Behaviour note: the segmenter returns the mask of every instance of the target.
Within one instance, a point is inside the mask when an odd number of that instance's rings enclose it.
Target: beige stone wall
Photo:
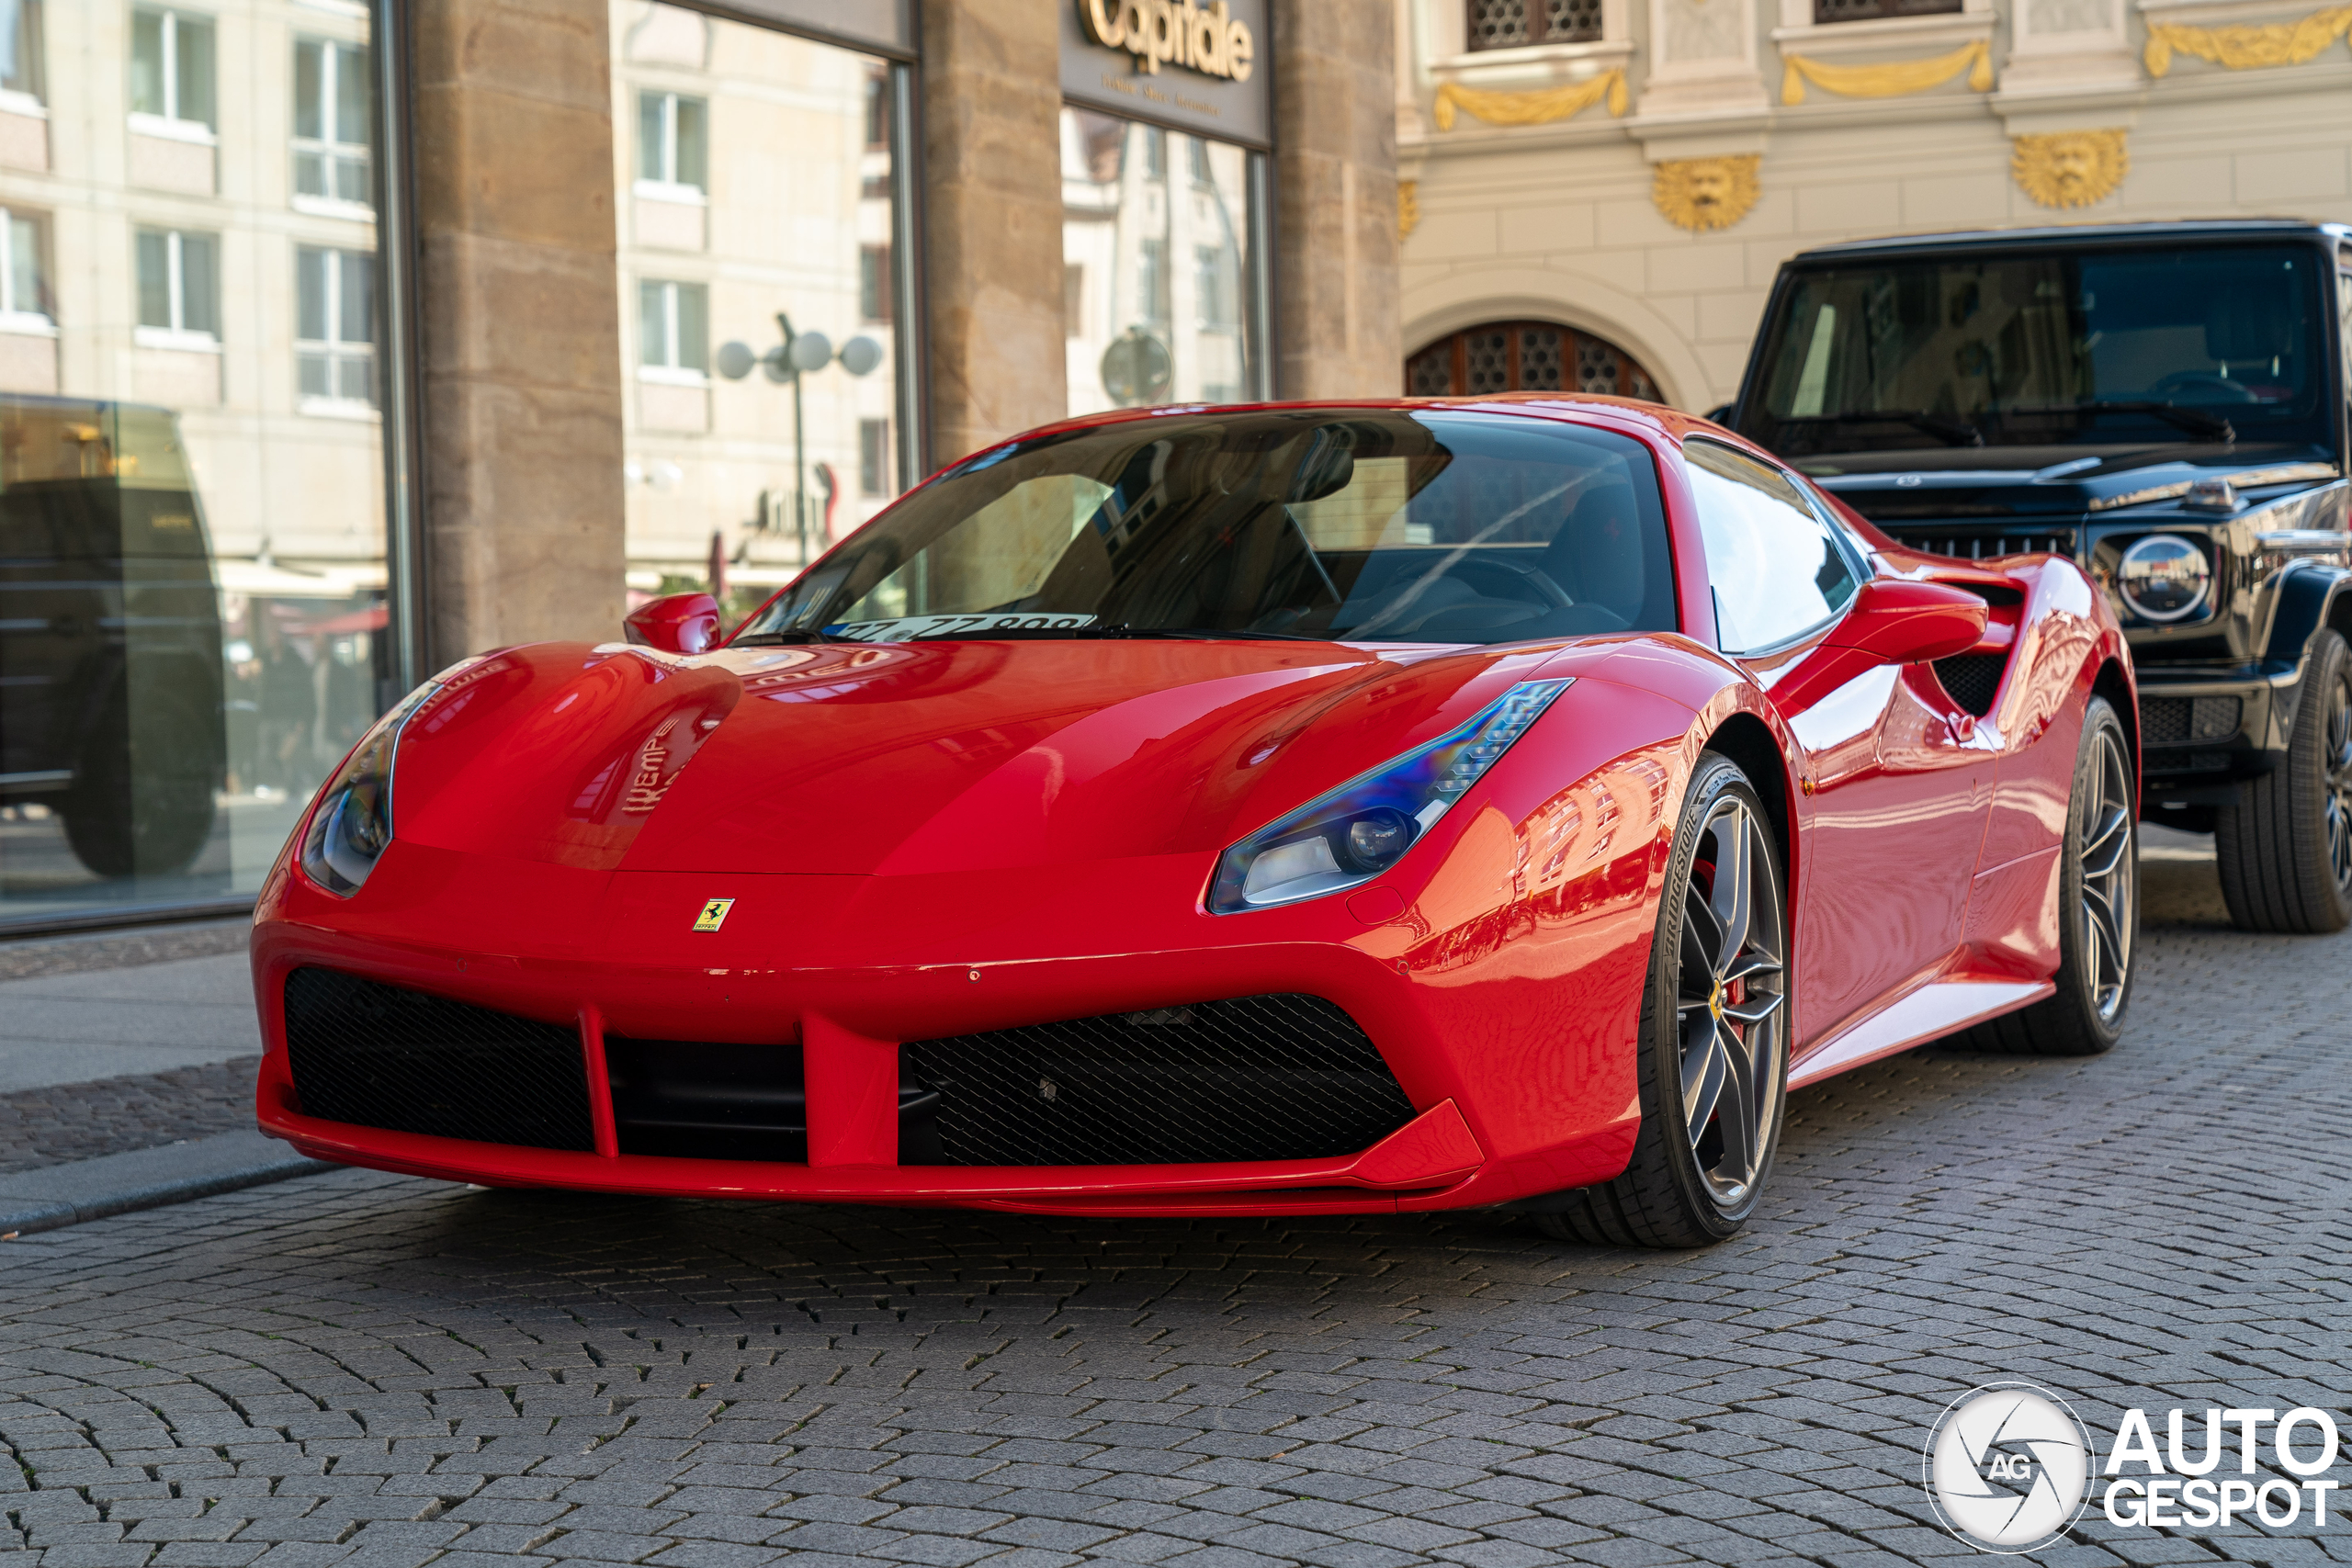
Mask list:
[[[423,252],[421,334],[428,602],[433,655],[442,660],[488,646],[548,637],[611,637],[619,628],[624,579],[620,355],[616,310],[609,51],[605,9],[568,0],[420,0],[414,8],[417,222]]]
[[[1405,243],[1402,311],[1407,351],[1482,321],[1548,319],[1616,341],[1658,377],[1667,400],[1702,411],[1733,395],[1779,263],[1808,247],[1849,239],[1958,229],[2239,216],[2352,220],[2352,56],[2339,44],[2305,65],[2233,71],[2178,54],[2163,79],[2148,77],[2139,53],[2149,16],[2197,22],[2290,20],[2311,9],[2260,1],[2177,7],[2158,0],[2131,7],[2127,49],[2073,58],[2078,90],[2052,90],[2050,56],[2021,49],[2009,1],[1872,35],[1856,62],[1903,61],[1947,49],[1969,28],[1990,39],[1995,86],[1976,91],[1962,77],[1910,96],[1870,101],[1810,87],[1802,105],[1781,103],[1781,49],[1819,51],[1847,36],[1832,26],[1791,39],[1790,9],[1748,3],[1757,63],[1743,66],[1758,102],[1709,119],[1656,114],[1656,79],[1633,67],[1627,115],[1612,118],[1601,104],[1558,124],[1498,129],[1463,112],[1451,131],[1436,129],[1432,90],[1446,76],[1499,91],[1567,79],[1574,51],[1487,66],[1459,51],[1460,0],[1409,0],[1408,49],[1398,72],[1405,173],[1416,181],[1420,222]],[[2131,168],[2114,193],[2086,207],[2039,207],[2010,175],[2015,135],[2109,127],[2125,129]],[[1693,233],[1667,221],[1652,200],[1657,162],[1722,152],[1758,154],[1759,195],[1753,209],[1730,227]],[[1649,45],[1652,6],[1632,6],[1618,13],[1637,52]]]
[[[1287,399],[1396,394],[1401,383],[1394,30],[1388,0],[1274,0],[1272,66],[1276,73],[1276,243],[1274,254],[1277,391]]]
[[[972,0],[923,0],[922,16],[924,246],[929,326],[930,454],[934,468],[1026,428],[1061,418],[1067,407],[1057,0],[986,4]]]

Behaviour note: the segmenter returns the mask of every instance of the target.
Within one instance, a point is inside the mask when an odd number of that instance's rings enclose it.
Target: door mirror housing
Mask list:
[[[707,651],[719,642],[722,633],[718,602],[707,592],[668,595],[647,604],[625,616],[624,632],[628,643],[676,654],[694,655]]]
[[[1791,719],[1873,667],[1933,661],[1964,652],[1982,642],[1988,618],[1988,604],[1975,593],[1939,583],[1894,578],[1874,578],[1863,581],[1842,618],[1810,652],[1782,670],[1770,686],[1774,706]]]

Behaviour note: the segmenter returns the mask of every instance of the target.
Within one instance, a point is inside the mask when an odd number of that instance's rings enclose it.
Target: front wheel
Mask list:
[[[2217,861],[2224,898],[2234,924],[2245,931],[2317,935],[2352,924],[2352,651],[2339,632],[2324,628],[2312,638],[2287,755],[2273,772],[2246,782],[2238,803],[2219,809],[2215,825]]]
[[[1638,1057],[1641,1123],[1626,1172],[1606,1184],[1555,1196],[1533,1217],[1538,1227],[1555,1238],[1607,1245],[1687,1247],[1710,1245],[1734,1235],[1753,1213],[1772,1164],[1781,1126],[1790,1036],[1785,901],[1779,847],[1760,799],[1736,762],[1708,752],[1692,776],[1670,861],[1643,1000]]]

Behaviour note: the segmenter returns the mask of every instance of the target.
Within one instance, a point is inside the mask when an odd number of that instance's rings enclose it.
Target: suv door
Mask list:
[[[1989,809],[1991,755],[1969,743],[1974,720],[1955,708],[1928,665],[1874,667],[1784,716],[1803,749],[1804,778],[1812,785],[1806,857],[1797,872],[1795,976],[1799,1053],[1831,1037],[1848,1021],[1941,968],[1962,942],[1967,901]],[[1802,484],[1784,471],[1713,442],[1692,440],[1685,446],[1715,601],[1719,646],[1770,691],[1822,642],[1871,570],[1869,558]]]

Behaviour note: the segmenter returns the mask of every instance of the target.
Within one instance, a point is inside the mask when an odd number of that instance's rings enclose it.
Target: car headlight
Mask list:
[[[1250,835],[1223,852],[1207,902],[1210,912],[1221,914],[1280,906],[1352,888],[1372,880],[1397,862],[1571,683],[1573,679],[1520,682],[1462,727],[1344,784]]]
[[[470,659],[450,668],[416,689],[377,722],[323,787],[304,837],[298,862],[311,880],[330,893],[347,897],[363,884],[390,841],[393,829],[392,787],[394,763],[400,736],[410,717],[457,674],[479,660]]]
[[[2211,583],[2211,570],[2204,552],[2191,540],[2176,535],[2154,535],[2137,540],[2123,552],[2117,574],[2117,587],[2127,606],[2143,620],[2157,623],[2178,621],[2194,614],[2204,604]]]

